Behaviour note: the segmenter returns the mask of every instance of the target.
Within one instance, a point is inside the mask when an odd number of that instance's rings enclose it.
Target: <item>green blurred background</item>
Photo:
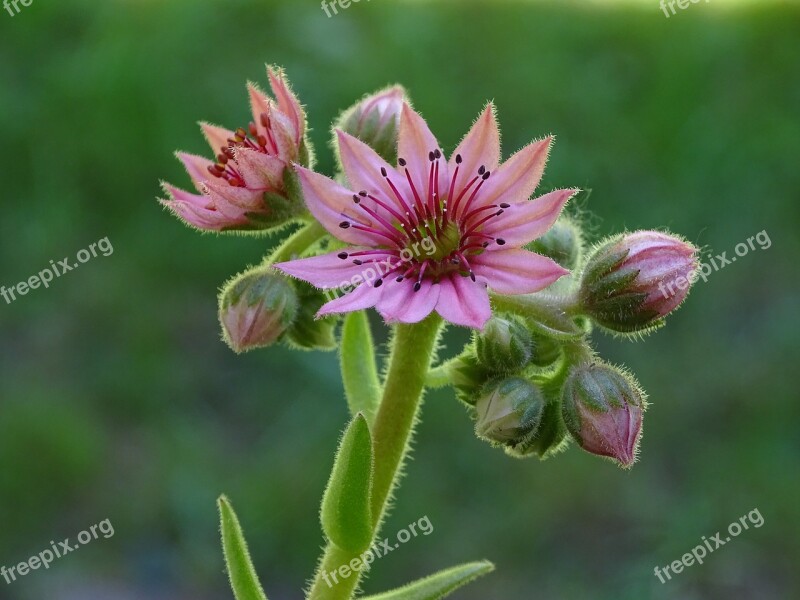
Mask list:
[[[795,3],[699,3],[667,19],[656,2],[360,2],[328,19],[317,1],[35,2],[14,17],[0,11],[0,155],[3,209],[0,242],[0,282],[8,287],[107,235],[115,250],[0,309],[0,565],[10,566],[108,517],[116,536],[100,540],[8,586],[0,579],[0,598],[14,600],[205,600],[230,598],[218,543],[215,497],[225,491],[237,507],[271,600],[295,600],[314,565],[322,540],[316,514],[338,436],[347,417],[335,355],[272,348],[237,358],[219,339],[215,291],[228,276],[259,260],[270,242],[258,238],[201,236],[158,207],[159,179],[189,185],[173,150],[207,153],[196,120],[236,126],[249,119],[244,82],[265,81],[264,62],[283,64],[307,108],[322,170],[332,168],[327,129],[338,111],[364,93],[396,81],[405,85],[447,150],[452,148],[488,98],[497,101],[506,153],[547,132],[558,135],[543,187],[576,186],[594,190],[583,211],[596,237],[625,228],[668,227],[718,254],[765,229],[772,242],[701,282],[667,328],[639,343],[595,336],[605,358],[629,365],[651,395],[640,461],[630,473],[575,449],[548,461],[515,461],[475,439],[471,423],[449,390],[429,395],[414,452],[386,536],[427,514],[435,529],[377,562],[365,589],[375,592],[461,561],[489,557],[499,570],[453,596],[465,599],[800,598],[800,504],[797,369],[800,236],[800,11]],[[662,586],[652,569],[667,564],[756,507],[766,520]]]

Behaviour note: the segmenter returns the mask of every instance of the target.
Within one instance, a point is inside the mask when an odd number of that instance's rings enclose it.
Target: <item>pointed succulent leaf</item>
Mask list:
[[[228,499],[223,495],[218,501],[221,523],[221,529],[223,548],[227,569],[234,594],[236,600],[267,600],[252,562],[242,530],[237,517]]]
[[[479,561],[461,565],[444,570],[391,591],[363,598],[363,600],[438,600],[446,597],[457,589],[494,570],[494,565],[487,561]]]
[[[353,552],[360,552],[368,547],[372,539],[371,489],[372,469],[372,441],[367,421],[363,414],[359,413],[352,419],[344,434],[334,464],[330,479],[324,494],[321,509],[321,520],[323,531],[330,541],[341,548]]]

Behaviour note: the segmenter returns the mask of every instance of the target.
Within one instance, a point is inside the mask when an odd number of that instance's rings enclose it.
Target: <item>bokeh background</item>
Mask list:
[[[0,598],[12,600],[205,600],[230,598],[219,548],[215,498],[225,491],[237,508],[270,599],[294,600],[311,573],[322,541],[316,514],[339,433],[347,417],[335,354],[273,348],[237,357],[220,341],[215,291],[230,275],[259,260],[272,242],[261,238],[202,236],[184,226],[157,205],[160,179],[189,184],[172,151],[206,152],[196,120],[236,126],[249,119],[244,82],[265,81],[264,62],[283,64],[308,110],[321,169],[332,169],[328,127],[337,112],[364,93],[397,81],[405,85],[447,150],[453,148],[487,98],[498,104],[506,153],[547,132],[557,136],[543,188],[578,185],[593,192],[581,210],[595,237],[627,228],[668,227],[717,254],[765,230],[772,242],[702,281],[666,328],[638,343],[595,335],[604,357],[630,366],[651,396],[640,461],[630,473],[575,449],[548,461],[515,461],[475,439],[470,421],[450,390],[431,394],[387,536],[427,514],[435,529],[378,561],[365,588],[373,593],[456,563],[484,557],[495,561],[499,570],[453,596],[465,599],[784,599],[800,596],[800,500],[797,373],[800,236],[800,8],[794,3],[710,0],[665,17],[656,2],[436,2],[362,1],[328,19],[316,0],[35,2],[15,17],[0,11],[0,180],[2,184],[0,284],[13,285],[106,236],[115,250],[0,309],[0,565],[10,566],[106,518],[116,533],[0,589]],[[756,507],[766,520],[662,586],[652,572],[667,564]]]

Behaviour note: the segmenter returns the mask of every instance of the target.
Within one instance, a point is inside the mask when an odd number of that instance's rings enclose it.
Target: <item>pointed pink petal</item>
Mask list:
[[[510,203],[520,202],[528,199],[538,185],[545,168],[552,137],[548,137],[543,140],[534,142],[517,152],[501,165],[489,178],[476,199],[477,205],[484,206],[494,203]]]
[[[414,286],[416,282],[412,279],[406,279],[400,282],[391,279],[382,285],[386,288],[376,308],[387,323],[401,322],[406,323],[415,323],[421,321],[433,311],[438,301],[441,287],[439,284],[434,284],[428,279],[423,280],[419,291],[414,292]]]
[[[374,226],[368,215],[353,203],[353,192],[343,187],[331,179],[295,164],[295,169],[301,185],[305,202],[311,213],[334,237],[351,244],[369,246],[385,245],[390,241],[377,235],[351,227],[344,229],[339,226],[345,220],[356,221],[370,226]]]
[[[202,191],[202,183],[213,177],[208,171],[208,167],[214,165],[214,162],[199,156],[181,152],[177,152],[176,156],[182,163],[186,169],[195,187],[198,191]]]
[[[261,117],[262,113],[270,114],[271,106],[272,103],[269,97],[253,82],[248,82],[247,86],[253,120],[257,127],[261,129]]]
[[[462,162],[459,167],[459,173],[454,192],[455,197],[477,173],[479,167],[483,166],[492,173],[498,168],[500,157],[500,137],[493,103],[488,103],[483,111],[451,156],[449,163],[450,172],[454,174],[457,165],[455,157],[460,154],[462,158]]]
[[[230,218],[243,218],[245,212],[264,210],[263,199],[263,193],[240,187],[233,187],[223,180],[212,178],[204,183],[211,203],[218,210]]]
[[[363,283],[354,290],[327,303],[321,307],[317,314],[317,318],[328,314],[350,312],[373,307],[378,303],[381,297],[383,288],[374,286],[367,283]]]
[[[413,196],[404,175],[400,174],[367,145],[356,138],[342,131],[337,129],[339,153],[343,168],[352,189],[356,191],[366,191],[375,196],[402,214],[406,212],[406,207],[404,203],[400,202],[382,175],[383,168],[409,208],[414,204]],[[378,213],[383,217],[391,219],[390,215],[383,209],[378,209]]]
[[[278,156],[287,161],[292,161],[296,159],[299,153],[299,148],[296,136],[296,131],[295,126],[287,116],[276,110],[271,110],[270,115],[270,130],[272,137],[277,147]]]
[[[305,116],[302,107],[297,98],[291,90],[283,70],[276,67],[268,66],[268,74],[271,88],[278,103],[278,109],[291,120],[297,136],[295,142],[299,144],[304,135]]]
[[[227,227],[245,224],[246,220],[231,219],[209,206],[209,197],[202,195],[196,195],[167,184],[163,184],[163,189],[170,195],[170,200],[159,200],[161,204],[167,207],[177,216],[190,225],[203,230],[220,230]]]
[[[566,189],[554,191],[537,198],[516,203],[505,209],[502,214],[491,219],[485,224],[482,232],[488,235],[499,237],[503,239],[508,247],[519,247],[543,235],[553,224],[557,219],[567,201],[579,191],[575,189]]]
[[[536,292],[548,286],[569,272],[551,259],[523,249],[512,248],[505,250],[492,250],[470,258],[470,262],[474,272],[479,279],[485,281],[493,291],[503,294],[523,294]]]
[[[220,153],[221,149],[228,146],[228,139],[236,135],[233,131],[204,122],[200,124],[202,131],[212,150],[215,156]]]
[[[341,252],[350,252],[357,251],[357,248],[346,248],[331,253],[312,257],[293,260],[275,264],[276,268],[287,274],[307,282],[321,289],[346,288],[358,285],[370,276],[364,271],[370,269],[370,265],[355,265],[352,259],[342,259],[337,255]]]
[[[435,310],[447,321],[455,324],[478,329],[482,329],[491,316],[491,309],[487,290],[484,284],[479,282],[474,282],[469,278],[456,274],[452,274],[438,284],[441,288],[438,301]]]
[[[242,175],[248,188],[252,188],[277,190],[283,188],[283,174],[287,164],[278,157],[262,153],[252,149],[239,147],[234,150],[238,170]]]
[[[424,198],[428,195],[430,168],[429,152],[442,149],[424,119],[404,101],[400,117],[400,121],[398,137],[398,156],[406,161],[409,173],[420,196]],[[439,185],[440,197],[447,195],[449,182],[447,163],[445,159],[439,159]]]

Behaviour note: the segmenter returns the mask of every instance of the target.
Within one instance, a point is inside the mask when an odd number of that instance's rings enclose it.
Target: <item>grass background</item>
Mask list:
[[[322,543],[316,513],[337,437],[347,417],[335,355],[271,349],[237,357],[219,341],[215,289],[232,274],[259,260],[270,243],[260,238],[199,236],[162,211],[155,201],[159,179],[188,184],[173,150],[206,153],[196,120],[235,126],[248,120],[245,80],[265,81],[264,62],[284,64],[308,111],[321,169],[332,168],[327,130],[336,113],[364,93],[396,81],[405,85],[446,149],[452,149],[487,99],[497,102],[506,154],[549,132],[558,136],[542,189],[575,185],[594,190],[586,210],[595,237],[627,228],[668,227],[717,254],[764,230],[773,242],[701,282],[668,327],[638,344],[596,336],[604,357],[630,366],[651,396],[640,463],[628,473],[574,449],[545,463],[512,460],[475,439],[467,416],[448,391],[429,395],[408,475],[385,531],[389,536],[426,514],[435,528],[377,563],[365,589],[375,592],[462,561],[490,557],[499,570],[453,596],[458,598],[781,599],[799,596],[800,512],[797,369],[800,326],[797,277],[800,174],[800,12],[796,3],[700,3],[666,19],[655,1],[636,4],[565,2],[360,2],[329,20],[316,1],[128,1],[51,3],[38,0],[14,17],[0,11],[0,155],[2,190],[0,282],[8,287],[107,235],[115,249],[0,310],[0,565],[10,566],[108,517],[116,532],[9,586],[0,580],[0,599],[202,600],[229,598],[218,541],[215,499],[223,491],[234,501],[271,600],[297,599]],[[663,586],[652,573],[756,507],[766,520]]]

